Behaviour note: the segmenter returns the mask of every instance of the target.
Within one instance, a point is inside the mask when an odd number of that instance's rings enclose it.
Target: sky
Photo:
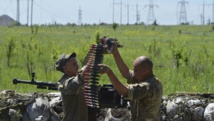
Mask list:
[[[136,16],[138,11],[139,19],[138,23],[143,22],[146,24],[150,23],[148,16],[153,14],[149,14],[149,6],[151,0],[33,0],[33,10],[32,23],[41,25],[42,24],[52,24],[56,23],[61,24],[73,23],[78,24],[80,23],[85,24],[98,24],[102,22],[110,24],[114,22],[121,24],[133,24],[137,22]],[[179,23],[179,14],[181,11],[181,0],[153,0],[153,4],[154,16],[156,20],[159,25],[175,25]],[[214,0],[186,0],[185,8],[187,21],[193,24],[198,25],[203,23],[201,17],[203,14],[203,3],[205,4],[204,9],[204,20],[206,24],[209,18],[212,23],[213,21],[213,8]],[[5,14],[16,20],[17,20],[17,0],[0,0],[0,16]],[[29,0],[29,19],[27,19],[27,12],[28,0],[20,0],[20,18],[19,20],[21,24],[27,24],[27,20],[30,25],[31,22],[31,0]],[[122,1],[122,7],[120,6]],[[114,7],[114,12],[112,11]]]

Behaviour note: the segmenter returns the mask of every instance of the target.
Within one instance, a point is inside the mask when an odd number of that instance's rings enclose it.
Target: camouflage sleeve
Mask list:
[[[66,79],[62,85],[64,86],[59,90],[64,94],[68,94],[69,95],[74,94],[78,94],[80,89],[81,89],[83,84],[81,78],[82,77],[77,76],[73,77]]]
[[[128,79],[127,77],[127,82],[128,84],[132,84],[136,83],[136,80],[133,75],[133,71],[131,70],[129,70]]]
[[[142,99],[144,97],[148,94],[149,90],[149,83],[145,82],[137,84],[129,84],[127,85],[128,89],[128,92],[127,99],[132,100]]]

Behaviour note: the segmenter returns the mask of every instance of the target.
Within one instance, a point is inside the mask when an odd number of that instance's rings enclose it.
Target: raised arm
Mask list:
[[[127,79],[128,78],[129,68],[128,67],[124,62],[120,54],[116,45],[115,46],[114,44],[112,53],[115,61],[119,70],[123,77]]]
[[[107,66],[103,64],[99,64],[100,68],[100,73],[102,74],[106,73],[108,76],[112,84],[119,94],[125,96],[125,98],[128,94],[128,89],[124,84],[120,82],[111,69]]]

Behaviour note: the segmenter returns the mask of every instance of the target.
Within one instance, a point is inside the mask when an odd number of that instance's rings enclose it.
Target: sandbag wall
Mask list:
[[[7,91],[0,91],[0,120],[7,121],[17,121],[22,120],[26,121],[30,120],[41,121],[59,121],[62,119],[63,115],[62,105],[62,101],[60,97],[60,93],[56,92],[57,93],[39,94],[19,94],[14,91],[9,90]],[[162,121],[210,121],[214,120],[214,95],[210,94],[195,94],[181,93],[172,94],[167,96],[163,96],[163,101],[161,107],[161,117],[160,117]],[[129,121],[128,117],[130,117],[130,111],[128,106],[127,108],[109,109],[102,109],[94,110],[97,112],[89,111],[89,113],[96,113],[96,121],[103,121],[103,120],[107,121],[112,119],[120,121]]]

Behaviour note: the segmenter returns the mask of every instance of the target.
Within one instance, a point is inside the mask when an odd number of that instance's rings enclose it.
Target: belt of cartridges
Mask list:
[[[100,76],[99,73],[99,69],[98,64],[102,63],[103,61],[103,57],[104,57],[103,53],[104,49],[104,45],[102,44],[94,44],[92,45],[91,46],[89,52],[88,60],[87,60],[90,67],[90,72],[88,73],[87,74],[84,81],[85,81],[84,86],[85,99],[87,106],[92,107],[100,108],[99,107],[99,84],[99,80]]]
[[[99,81],[100,77],[99,72],[99,68],[98,64],[101,64],[103,61],[104,54],[106,54],[111,53],[113,48],[113,44],[116,44],[119,48],[124,46],[118,43],[120,42],[116,39],[118,38],[109,38],[103,37],[102,39],[101,37],[99,44],[92,44],[90,48],[87,60],[87,62],[90,66],[90,72],[88,73],[87,74],[84,81],[85,81],[84,86],[85,99],[87,106],[92,107],[94,107],[99,108],[101,103],[99,97],[103,95],[101,94],[99,94],[99,88],[100,90]]]

